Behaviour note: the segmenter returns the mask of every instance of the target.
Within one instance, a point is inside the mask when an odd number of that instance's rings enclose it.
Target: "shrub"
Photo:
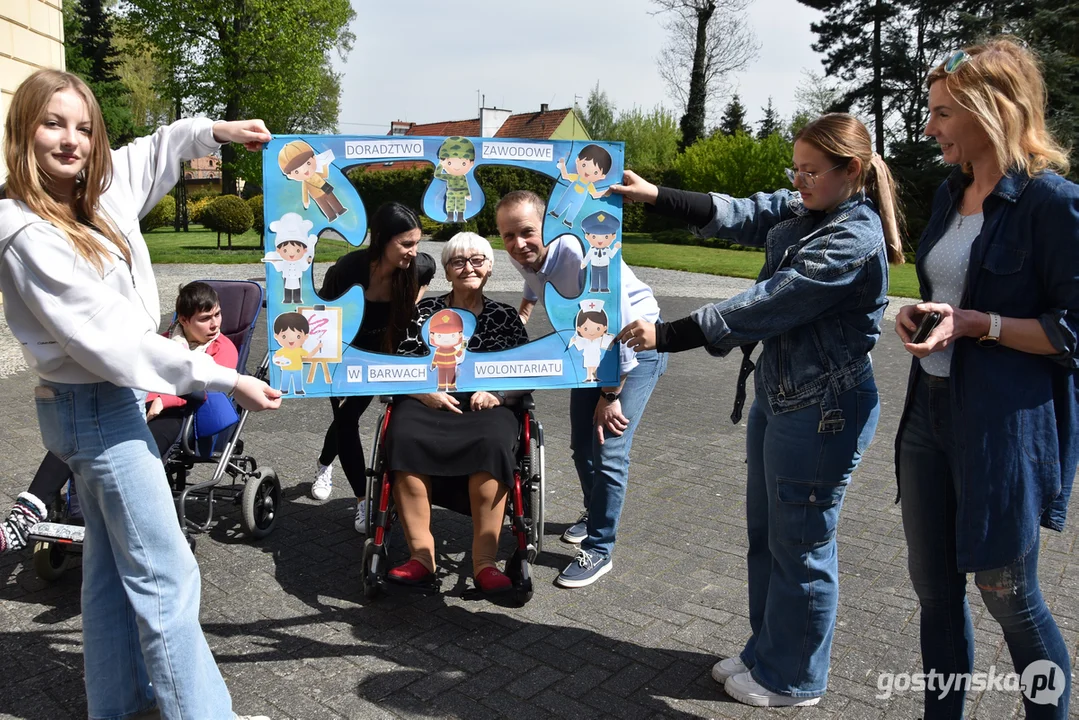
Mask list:
[[[249,198],[246,202],[252,213],[253,219],[252,226],[259,234],[261,238],[264,234],[264,218],[263,197],[261,194]]]
[[[675,164],[683,189],[704,192],[722,192],[738,197],[747,197],[758,192],[770,192],[788,186],[783,170],[791,161],[792,145],[781,136],[774,134],[760,141],[740,132],[732,136],[717,134],[694,144],[678,157]]]
[[[702,243],[697,238],[687,231],[683,230],[666,230],[656,232],[652,234],[653,239],[658,243],[677,245],[697,245]]]
[[[219,197],[212,201],[202,214],[202,223],[207,227],[218,232],[218,246],[220,250],[220,237],[223,232],[228,235],[228,247],[232,248],[231,239],[232,234],[242,234],[252,227],[253,219],[251,208],[239,197],[231,195]]]
[[[206,209],[218,196],[211,196],[209,197],[204,197],[194,200],[188,199],[188,216],[189,222],[204,224],[203,216]]]
[[[157,228],[170,225],[174,222],[176,214],[176,203],[174,198],[170,195],[165,195],[151,211],[144,217],[140,221],[140,228],[143,233],[148,232]]]
[[[460,223],[452,223],[438,224],[438,228],[432,235],[432,240],[448,240],[460,232],[478,232],[478,228],[475,219]]]

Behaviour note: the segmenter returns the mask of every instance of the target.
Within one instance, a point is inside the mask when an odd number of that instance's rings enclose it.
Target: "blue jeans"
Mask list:
[[[803,698],[822,696],[826,689],[838,598],[836,531],[843,499],[853,472],[874,435],[879,416],[879,399],[873,378],[838,396],[836,408],[842,412],[842,423],[822,428],[822,404],[774,415],[759,384],[747,423],[747,501],[749,614],[752,634],[740,657],[758,683],[772,692]]]
[[[949,381],[920,373],[899,442],[902,515],[908,550],[908,569],[920,606],[921,649],[924,673],[958,674],[974,672],[974,633],[967,598],[967,575],[958,569],[956,558],[957,510],[960,477],[952,423]],[[1067,683],[1057,705],[1038,704],[1023,696],[1026,718],[1067,718],[1070,693],[1070,653],[1040,592],[1037,575],[1038,541],[1017,562],[1006,567],[976,572],[973,576],[986,606],[1003,631],[1017,674],[1039,659],[1052,661],[1062,670],[1054,681]],[[966,687],[941,696],[941,691],[925,693],[925,720],[962,718]]]
[[[605,440],[602,445],[597,441],[593,418],[602,392],[600,388],[572,389],[570,399],[571,451],[580,481],[588,517],[588,536],[581,544],[582,549],[608,556],[612,554],[618,524],[624,502],[628,479],[630,452],[634,434],[654,387],[667,366],[668,355],[651,350],[637,353],[638,365],[627,375],[620,397],[622,412],[630,423],[620,437],[605,430]]]
[[[564,191],[553,212],[555,217],[562,216],[563,220],[568,222],[572,225],[589,195],[585,192],[577,192],[575,188],[577,183],[571,183]]]
[[[89,717],[96,720],[126,718],[157,705],[163,718],[232,719],[231,699],[199,625],[200,579],[198,566],[178,524],[175,506],[152,435],[147,427],[139,393],[107,383],[63,384],[43,381],[36,393],[37,415],[46,448],[65,461],[74,473],[85,520],[82,597],[85,680]]]
[[[283,370],[279,389],[283,394],[287,394],[291,391],[297,393],[304,393],[304,386],[303,371],[302,370]]]

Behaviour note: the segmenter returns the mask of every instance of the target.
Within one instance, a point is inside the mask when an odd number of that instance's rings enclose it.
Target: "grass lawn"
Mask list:
[[[632,265],[754,279],[759,272],[764,260],[764,253],[656,243],[649,234],[626,233],[623,237],[623,251],[627,262]],[[222,237],[222,250],[217,250],[217,233],[193,224],[188,234],[161,227],[145,235],[154,264],[181,263],[207,264],[212,263],[231,264],[259,262],[263,256],[262,245],[257,232],[252,231],[233,237],[233,248],[226,249],[226,237]],[[918,297],[918,288],[913,264],[891,267],[890,294],[907,297]],[[319,241],[316,250],[316,262],[332,262],[353,247],[341,241],[325,239]],[[492,236],[491,243],[497,249],[504,249],[500,239]]]

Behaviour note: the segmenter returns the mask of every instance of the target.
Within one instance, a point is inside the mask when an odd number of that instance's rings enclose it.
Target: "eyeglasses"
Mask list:
[[[455,270],[460,271],[468,264],[477,269],[482,267],[487,260],[486,255],[474,255],[468,258],[460,257],[456,257],[449,260],[447,265]]]
[[[840,163],[822,172],[801,172],[791,168],[785,168],[785,173],[789,181],[793,185],[797,185],[796,180],[800,178],[804,186],[808,189],[814,188],[818,178],[844,165],[844,163]]]
[[[970,55],[963,50],[957,50],[945,60],[943,67],[944,71],[949,75],[954,73],[966,62],[972,59]]]

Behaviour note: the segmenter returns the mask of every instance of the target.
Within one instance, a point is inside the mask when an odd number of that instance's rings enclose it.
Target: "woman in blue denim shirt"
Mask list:
[[[631,199],[654,204],[657,211],[686,219],[703,236],[718,236],[765,249],[765,263],[756,285],[731,299],[701,308],[688,317],[671,323],[631,323],[617,338],[637,350],[652,348],[673,352],[702,346],[719,357],[742,345],[744,355],[732,421],[740,419],[753,346],[763,343],[755,380],[756,392],[747,425],[747,506],[750,638],[740,656],[720,660],[711,672],[733,698],[754,706],[816,705],[826,688],[838,596],[838,570],[835,534],[845,490],[877,427],[879,404],[869,352],[878,340],[888,284],[888,261],[902,262],[895,197],[887,165],[873,153],[868,130],[855,117],[836,113],[812,121],[796,136],[791,181],[800,192],[780,191],[742,199],[657,188],[627,170],[624,184],[611,189]]]
[[[1070,689],[1069,651],[1040,593],[1037,575],[1039,524],[1061,531],[1079,450],[1079,392],[1076,381],[1079,304],[1079,188],[1056,173],[1068,171],[1067,156],[1046,130],[1044,84],[1032,53],[1005,39],[958,51],[928,76],[930,119],[924,133],[938,141],[945,162],[959,166],[937,192],[931,217],[918,247],[917,268],[923,302],[900,309],[895,328],[914,358],[895,450],[911,578],[921,605],[921,642],[924,671],[946,677],[973,671],[974,635],[966,594],[967,574],[972,572],[987,608],[1001,626],[1017,673],[1031,682],[1024,697],[1027,718],[1067,718]],[[965,688],[945,693],[926,687],[925,718],[962,718]],[[911,344],[913,330],[927,313],[940,313],[940,323],[924,342]]]

